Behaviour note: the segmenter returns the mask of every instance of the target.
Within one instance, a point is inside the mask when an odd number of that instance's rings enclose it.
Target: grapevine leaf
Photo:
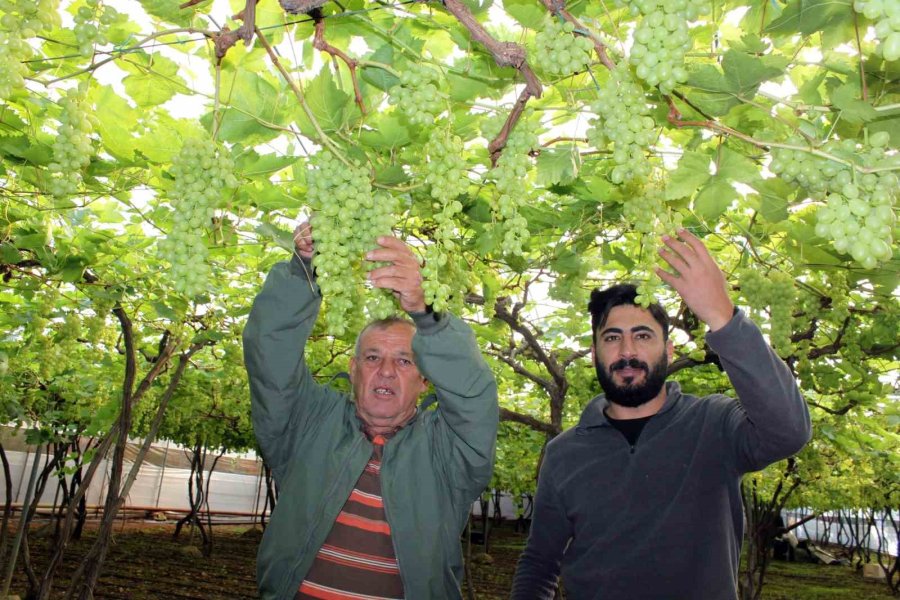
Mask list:
[[[696,152],[686,151],[682,156],[675,171],[670,174],[666,190],[666,199],[671,200],[689,196],[710,178],[710,159],[708,155]]]
[[[212,4],[212,0],[203,0],[190,8],[186,9],[179,8],[179,2],[172,2],[169,0],[140,0],[141,4],[148,14],[162,19],[167,22],[183,26],[189,25],[196,12],[201,12],[202,8],[207,8]]]
[[[92,97],[92,102],[103,109],[96,113],[99,123],[97,129],[107,151],[115,157],[128,161],[133,161],[135,151],[138,147],[138,140],[133,133],[133,125],[138,119],[138,113],[129,106],[127,102],[117,95],[111,87],[95,88]]]
[[[146,107],[157,106],[166,102],[174,96],[178,91],[187,89],[186,85],[178,75],[179,67],[174,61],[158,54],[149,55],[142,52],[129,54],[129,61],[120,61],[123,69],[131,73],[123,79],[123,84],[128,94],[139,107]]]
[[[759,169],[756,163],[744,155],[737,152],[727,147],[723,147],[717,159],[716,166],[716,172],[717,176],[729,181],[738,181],[748,183],[760,178]]]
[[[771,66],[767,66],[763,59],[733,49],[727,51],[722,61],[722,67],[725,78],[729,83],[729,89],[736,89],[738,94],[745,96],[753,96],[762,82],[783,75],[784,69]]]
[[[514,19],[527,28],[535,30],[540,30],[547,19],[547,9],[543,7],[535,0],[505,0],[503,4],[504,8],[509,14]]]
[[[792,0],[784,9],[783,13],[765,28],[765,32],[776,35],[788,35],[796,33],[807,35],[823,30],[846,19],[850,19],[852,15],[852,0]]]
[[[574,180],[580,167],[580,156],[575,146],[559,146],[547,150],[543,150],[537,160],[537,183],[544,186],[569,183]]]
[[[347,122],[348,105],[352,102],[351,97],[336,86],[331,73],[328,69],[323,69],[308,85],[304,91],[306,101],[318,125],[326,132],[336,131],[344,126]],[[301,110],[299,120],[301,130],[307,135],[316,136],[316,132],[305,112]]]
[[[782,180],[777,178],[762,180],[754,184],[754,189],[759,193],[761,200],[759,211],[762,217],[772,223],[779,222],[788,218],[789,214],[787,209],[789,204],[788,199],[791,195],[793,191],[790,186]]]
[[[242,153],[235,163],[235,169],[246,177],[252,177],[274,173],[295,163],[300,158],[296,156],[281,156],[274,154],[270,154],[260,155],[253,150]]]
[[[740,100],[736,96],[740,89],[734,82],[727,79],[718,68],[712,65],[703,65],[689,73],[688,85],[694,88],[690,95],[690,99],[705,111],[715,116],[727,114],[730,109],[740,104]]]
[[[363,142],[376,148],[391,149],[403,146],[409,144],[411,140],[410,131],[394,113],[380,114],[376,120],[370,120],[371,129],[366,129],[360,133],[360,138]]]
[[[847,83],[837,88],[831,92],[831,100],[834,106],[840,109],[842,118],[856,124],[863,123],[870,121],[879,115],[870,104],[859,99],[861,95],[859,86],[854,83]]]
[[[271,223],[262,223],[254,229],[258,235],[273,242],[278,246],[292,253],[294,250],[293,233],[279,228]]]
[[[706,185],[701,189],[694,201],[694,209],[697,214],[707,220],[712,221],[719,217],[739,195],[731,184],[723,178],[715,177]]]
[[[373,67],[360,70],[362,80],[367,82],[379,89],[386,92],[396,85],[400,83],[399,77],[384,69]],[[374,62],[388,65],[394,63],[394,49],[392,45],[388,44],[384,44],[366,59]]]

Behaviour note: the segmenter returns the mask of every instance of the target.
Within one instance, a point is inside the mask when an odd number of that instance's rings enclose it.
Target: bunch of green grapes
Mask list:
[[[27,41],[42,32],[47,31],[59,26],[60,20],[57,8],[58,0],[0,0],[0,54],[0,100],[9,99],[15,89],[24,87],[24,78],[28,71],[25,62],[33,57],[34,51]]]
[[[598,98],[591,108],[598,116],[587,134],[589,142],[597,148],[605,148],[609,142],[613,145],[613,159],[616,164],[610,174],[610,179],[617,184],[645,178],[651,173],[651,165],[646,153],[648,147],[655,138],[655,122],[649,115],[650,111],[643,90],[639,84],[633,80],[627,66],[618,65],[598,91]]]
[[[437,225],[434,234],[434,243],[426,249],[423,287],[426,297],[426,302],[437,311],[445,310],[453,288],[454,278],[448,276],[448,267],[452,267],[453,262],[447,258],[455,255],[457,234],[456,217],[462,210],[462,203],[456,198],[466,193],[469,183],[466,161],[463,156],[464,148],[462,140],[445,130],[438,129],[433,132],[426,147],[425,181],[430,187],[430,194],[433,199],[433,217]]]
[[[875,33],[881,44],[881,51],[885,61],[895,61],[900,59],[900,4],[895,0],[855,0],[853,6],[855,11],[862,14],[867,18],[875,22]]]
[[[407,117],[412,124],[421,125],[428,125],[433,123],[436,118],[446,107],[445,97],[440,88],[440,75],[438,71],[426,65],[411,64],[400,76],[400,84],[391,88],[389,92],[389,103],[397,106]]]
[[[517,128],[511,133],[495,168],[489,171],[495,182],[498,193],[491,206],[494,217],[503,230],[502,251],[508,254],[519,255],[523,254],[523,246],[530,236],[527,220],[520,214],[520,208],[526,204],[529,196],[529,188],[527,176],[531,163],[530,153],[538,144],[537,135],[521,120]]]
[[[396,199],[386,194],[374,197],[368,168],[357,163],[345,164],[328,151],[322,151],[312,159],[312,169],[309,173],[307,198],[314,213],[313,221],[316,251],[313,261],[317,276],[317,280],[327,304],[325,319],[326,328],[331,335],[342,336],[347,330],[348,323],[353,324],[362,316],[363,287],[366,272],[378,266],[364,259],[365,254],[377,246],[376,237],[391,234],[397,208]],[[369,309],[382,316],[387,305],[383,299],[371,301]],[[375,296],[386,294],[381,290],[377,290]]]
[[[52,175],[50,190],[55,197],[64,197],[76,193],[82,180],[82,170],[89,165],[93,154],[93,149],[90,138],[98,119],[89,112],[85,98],[85,87],[81,87],[67,90],[59,102],[62,108],[59,127],[52,147],[53,161],[47,166]]]
[[[585,70],[591,61],[592,42],[586,37],[574,35],[575,25],[569,21],[561,22],[555,19],[548,19],[544,28],[535,36],[535,52],[531,62],[538,68],[551,75],[566,77],[578,72]]]
[[[168,196],[173,209],[173,226],[171,232],[160,244],[160,255],[171,264],[170,274],[175,290],[193,298],[207,289],[210,272],[204,230],[214,216],[224,189],[236,187],[237,181],[233,173],[234,165],[227,151],[210,138],[187,138],[169,170],[175,182]]]
[[[127,16],[117,11],[113,7],[103,4],[98,0],[85,0],[85,4],[79,7],[74,16],[75,24],[74,31],[80,54],[86,57],[93,55],[95,45],[104,45],[108,42],[107,35],[111,25],[127,19]]]
[[[791,340],[793,313],[796,297],[793,278],[789,274],[774,270],[764,275],[755,269],[744,269],[738,272],[738,278],[742,295],[751,309],[758,314],[768,309],[769,317],[769,334],[770,342],[778,354],[783,357],[790,356],[793,352]]]
[[[667,209],[663,190],[658,185],[650,185],[643,188],[635,188],[624,203],[622,217],[640,237],[639,243],[640,253],[632,270],[638,279],[636,303],[645,307],[656,301],[661,287],[661,281],[654,271],[659,262],[658,252],[661,242],[661,236],[679,229],[682,223],[680,214],[671,212]]]
[[[821,150],[845,160],[840,162],[798,150],[774,148],[769,169],[787,181],[799,183],[812,198],[825,203],[817,212],[816,235],[831,240],[837,252],[848,253],[864,268],[871,269],[892,257],[893,228],[896,221],[895,207],[898,193],[898,176],[890,171],[860,174],[850,165],[857,164],[865,168],[879,165],[889,160],[886,149],[890,137],[886,132],[879,132],[869,137],[869,144],[859,147],[854,140],[830,141]],[[788,143],[801,144],[800,139],[791,139]]]
[[[635,66],[637,76],[652,86],[658,86],[661,92],[665,94],[670,93],[677,84],[687,82],[688,74],[684,66],[684,57],[686,52],[691,49],[692,45],[688,23],[698,17],[701,8],[704,4],[703,0],[626,0],[626,3],[634,14],[640,14],[642,18],[634,32],[634,42],[631,49],[629,60]]]

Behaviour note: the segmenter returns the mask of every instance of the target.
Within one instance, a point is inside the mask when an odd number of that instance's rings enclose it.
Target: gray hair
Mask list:
[[[375,320],[370,322],[361,330],[356,339],[355,344],[354,356],[359,357],[361,350],[361,342],[364,335],[371,330],[383,330],[395,325],[407,325],[415,330],[415,323],[410,319],[400,315],[392,315],[385,318]]]

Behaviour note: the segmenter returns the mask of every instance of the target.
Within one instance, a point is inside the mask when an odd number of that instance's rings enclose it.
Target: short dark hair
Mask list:
[[[612,286],[603,290],[596,289],[592,291],[588,309],[591,314],[592,340],[595,344],[597,330],[605,324],[610,312],[614,307],[622,305],[631,305],[645,308],[636,303],[637,289],[634,284],[627,283]],[[646,309],[661,326],[664,339],[668,339],[669,325],[669,316],[658,302],[653,302]]]
[[[354,351],[354,356],[359,356],[361,349],[361,342],[364,334],[372,330],[383,330],[398,324],[409,326],[414,330],[416,329],[415,323],[408,318],[398,315],[392,315],[385,318],[375,320],[368,323],[359,333],[356,339]]]

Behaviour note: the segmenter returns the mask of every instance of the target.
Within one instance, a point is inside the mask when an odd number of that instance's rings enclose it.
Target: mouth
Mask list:
[[[391,388],[387,387],[377,387],[373,389],[374,394],[379,397],[392,397],[396,395],[395,391]]]

